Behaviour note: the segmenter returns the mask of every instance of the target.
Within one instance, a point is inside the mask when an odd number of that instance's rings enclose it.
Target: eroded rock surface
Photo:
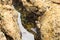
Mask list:
[[[19,36],[19,29],[17,28],[17,24],[16,21],[17,21],[17,15],[16,12],[13,7],[11,6],[13,1],[13,2],[14,7],[20,12],[21,12],[22,24],[23,24],[23,26],[30,32],[33,33],[35,35],[35,40],[60,40],[60,31],[59,30],[60,30],[60,0],[10,0],[10,1],[8,0],[8,1],[4,1],[4,0],[2,0],[3,2],[1,2],[1,0],[0,0],[0,2],[2,5],[0,5],[0,11],[1,12],[0,15],[2,15],[2,16],[0,16],[0,19],[1,21],[0,22],[2,23],[0,24],[2,26],[3,25],[3,27],[1,27],[0,29],[4,29],[4,30],[0,30],[3,31],[6,36],[8,34],[8,36],[12,37],[14,40],[16,40],[15,38],[17,38],[17,40],[21,40],[19,39],[20,36]],[[32,27],[33,29],[36,28],[36,33],[33,30],[31,30]],[[11,30],[8,29],[13,28]],[[11,27],[8,27],[8,26],[11,26]],[[5,34],[5,32],[8,32]],[[7,4],[9,4],[8,6]],[[12,32],[12,30],[14,31]],[[5,2],[3,3],[3,2]],[[9,13],[7,14],[7,13]],[[2,19],[1,18],[2,17]],[[7,18],[7,17],[9,17]],[[3,22],[5,22],[3,23]],[[5,27],[7,27],[5,28]],[[4,31],[4,30],[6,30]],[[8,2],[9,1],[9,2]],[[5,4],[6,4],[6,5]],[[10,5],[10,6],[9,6]],[[2,10],[3,10],[3,11]],[[14,13],[15,13],[15,14]],[[15,23],[16,23],[16,24]],[[14,26],[14,27],[13,26]],[[17,28],[17,29],[16,28]],[[15,34],[14,34],[15,33]],[[18,35],[17,35],[18,34]]]
[[[7,40],[3,32],[0,31],[0,40]]]
[[[49,11],[48,9],[42,17],[41,18],[41,22],[40,20],[41,26],[40,25],[41,29],[41,31],[40,29],[41,33],[42,40],[60,40],[60,30],[59,32],[60,28],[60,5],[53,3],[52,3],[49,9]]]
[[[8,3],[12,1],[13,0],[8,1],[10,0],[0,0],[0,30],[4,33],[0,34],[0,38],[2,38],[0,40],[21,40],[20,30],[18,26],[17,20],[18,16],[17,14],[18,14],[16,10],[14,9],[13,5],[10,4],[12,3]],[[3,35],[2,34],[6,35],[4,37],[7,39],[3,39],[2,37]],[[1,37],[1,35],[2,35],[2,36]]]
[[[37,34],[34,35],[39,36],[34,38],[36,38],[36,40],[60,40],[60,36],[59,35],[60,35],[60,32],[59,32],[59,24],[58,21],[60,20],[59,18],[60,18],[59,14],[60,15],[59,9],[60,10],[60,3],[59,2],[60,2],[60,0],[20,0],[19,2],[21,3],[19,4],[18,8],[15,8],[18,9],[21,13],[22,14],[22,23],[26,29],[31,32],[31,28],[37,28],[38,30],[37,30]],[[57,29],[54,28],[56,27]],[[56,26],[57,24],[58,26]],[[57,37],[55,37],[56,35]],[[15,5],[17,7],[17,6]],[[23,5],[21,6],[21,5]],[[32,32],[32,33],[34,33]],[[57,34],[57,33],[59,33]],[[37,34],[38,34],[38,35]],[[41,38],[41,39],[40,39]]]

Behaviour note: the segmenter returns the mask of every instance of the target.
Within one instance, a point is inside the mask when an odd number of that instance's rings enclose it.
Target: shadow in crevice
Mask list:
[[[10,36],[5,34],[5,35],[7,39],[8,40],[12,40],[14,39]]]
[[[13,40],[13,38],[9,35],[7,33],[4,28],[1,28],[1,30],[4,34],[7,40]]]
[[[22,1],[20,0],[21,1],[17,0],[13,0],[13,5],[17,11],[21,12],[21,18],[24,19],[23,21],[22,19],[22,23],[25,29],[26,27],[27,30],[35,35],[36,35],[35,38],[35,40],[41,40],[41,33],[39,28],[37,28],[37,26],[35,22],[37,19],[38,15],[35,14],[35,12],[31,12],[27,11],[25,7],[23,5]],[[30,27],[25,26],[29,23],[30,23],[30,26],[32,22],[35,28],[36,26],[36,30],[38,32],[34,34],[35,33],[31,31],[33,30],[28,29]],[[29,3],[29,0],[28,1]],[[19,10],[20,9],[22,10]],[[40,12],[39,11],[39,13],[40,13]],[[24,16],[25,15],[27,16]],[[39,16],[40,16],[40,15],[39,14]],[[23,17],[24,18],[22,18],[22,17]]]

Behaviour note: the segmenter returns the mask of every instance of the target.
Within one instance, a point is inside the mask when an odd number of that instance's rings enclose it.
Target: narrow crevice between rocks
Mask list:
[[[28,8],[30,11],[27,10],[24,6],[22,2],[23,1],[16,0],[13,4],[16,10],[20,12],[21,14],[22,23],[24,27],[25,28],[30,32],[34,34],[35,38],[35,40],[41,40],[41,35],[39,27],[38,29],[36,24],[35,21],[37,21],[39,16],[42,16],[45,11],[44,12],[40,12],[37,10],[38,8],[33,6]],[[32,28],[36,28],[36,32],[38,33],[36,33],[30,29]],[[31,1],[27,0],[25,1],[29,2]]]
[[[13,40],[13,38],[9,35],[5,34],[8,33],[3,29],[5,28],[1,28],[1,30],[4,34],[7,40]]]

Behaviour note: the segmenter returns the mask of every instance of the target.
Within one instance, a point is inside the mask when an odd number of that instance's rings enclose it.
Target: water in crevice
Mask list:
[[[34,40],[34,35],[26,30],[23,26],[21,20],[20,14],[21,15],[18,11],[18,21],[19,27],[21,31],[22,35],[22,40]]]

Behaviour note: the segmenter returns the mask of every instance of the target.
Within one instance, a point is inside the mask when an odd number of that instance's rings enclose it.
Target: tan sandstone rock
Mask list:
[[[56,3],[60,3],[60,0],[51,0],[51,1]]]
[[[0,31],[0,40],[7,40],[3,32]]]
[[[3,35],[1,34],[5,34],[6,39],[5,40],[7,39],[8,40],[21,40],[21,37],[20,30],[18,26],[17,20],[18,16],[18,13],[11,4],[12,3],[8,3],[12,1],[13,0],[8,1],[10,0],[0,0],[0,30],[4,33],[0,34],[0,36],[1,40],[4,40],[2,37]]]
[[[40,29],[41,33],[41,36],[42,40],[60,40],[60,30],[59,32],[60,28],[60,5],[55,4],[51,4],[51,8],[45,12],[45,13],[41,18],[41,22],[40,20],[41,24],[41,27],[40,25],[41,29],[41,31]]]

